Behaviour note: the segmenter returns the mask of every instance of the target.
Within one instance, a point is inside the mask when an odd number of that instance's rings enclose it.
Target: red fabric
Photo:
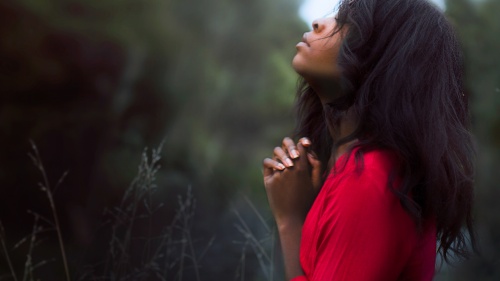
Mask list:
[[[302,231],[300,250],[300,261],[305,275],[293,278],[293,281],[395,281],[399,280],[410,281],[425,281],[432,280],[435,268],[436,246],[436,232],[434,223],[429,223],[420,231],[410,216],[401,206],[398,198],[388,189],[388,179],[390,171],[397,163],[389,152],[380,150],[365,153],[363,157],[364,166],[357,166],[353,153],[349,158],[344,169],[340,168],[341,160],[336,163],[337,173],[330,173],[307,216]]]

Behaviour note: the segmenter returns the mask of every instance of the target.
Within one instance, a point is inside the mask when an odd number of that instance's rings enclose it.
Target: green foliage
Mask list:
[[[495,0],[474,1],[470,0],[448,0],[447,5],[447,14],[453,21],[461,38],[465,52],[467,75],[467,86],[470,91],[474,133],[476,137],[478,150],[476,189],[476,220],[479,236],[480,255],[475,257],[458,268],[450,271],[450,273],[439,276],[438,280],[498,280],[500,276],[500,210],[497,200],[500,195],[500,175],[497,170],[500,164],[500,55],[498,51],[500,46],[500,2]]]
[[[16,138],[21,140],[27,136],[33,137],[44,149],[45,139],[56,132],[71,147],[86,147],[79,141],[88,133],[92,134],[98,143],[89,148],[95,157],[90,173],[104,176],[103,182],[121,184],[130,180],[130,171],[134,167],[131,161],[123,161],[146,146],[166,137],[168,158],[165,163],[169,169],[178,170],[189,182],[202,183],[214,178],[226,176],[210,174],[211,167],[226,165],[225,175],[259,167],[254,163],[263,154],[238,153],[244,149],[248,152],[258,149],[272,140],[287,134],[292,124],[290,109],[294,96],[295,74],[290,67],[295,42],[305,27],[297,16],[298,1],[251,1],[244,3],[229,1],[167,1],[163,0],[143,1],[38,1],[24,0],[6,6],[20,15],[5,32],[19,51],[19,58],[26,63],[30,72],[13,73],[3,86],[7,98],[5,119],[11,119],[2,127],[12,130],[15,123],[27,123]],[[25,103],[20,96],[25,100],[35,96],[42,101],[35,104],[33,118],[27,118]],[[70,156],[66,164],[80,170],[89,169]],[[105,48],[110,49],[96,58],[93,54]],[[237,185],[253,179],[241,177]],[[240,163],[237,171],[228,161]],[[56,105],[54,101],[63,99],[65,103]],[[14,51],[4,45],[3,52]],[[234,187],[225,186],[220,188],[234,190]],[[194,171],[202,166],[202,171]]]
[[[299,0],[254,1],[202,0],[97,0],[45,1],[22,0],[0,2],[0,36],[7,39],[0,42],[0,55],[4,62],[0,66],[1,101],[0,106],[0,136],[5,142],[0,155],[0,181],[9,188],[2,191],[2,197],[11,199],[0,206],[1,218],[11,236],[30,232],[30,223],[16,224],[17,219],[3,214],[24,214],[26,209],[45,209],[43,198],[28,196],[37,178],[25,156],[31,138],[37,143],[45,161],[48,178],[54,182],[63,171],[69,170],[65,188],[53,195],[61,216],[61,226],[70,242],[68,256],[70,267],[77,267],[87,259],[92,263],[104,247],[97,249],[90,247],[83,259],[77,250],[88,246],[94,232],[99,226],[98,218],[105,207],[117,204],[122,193],[135,174],[137,159],[144,147],[155,145],[164,139],[164,151],[157,177],[158,191],[156,199],[166,202],[161,212],[164,220],[175,218],[176,195],[192,184],[195,198],[200,198],[198,232],[216,234],[220,236],[241,235],[230,221],[228,202],[234,201],[234,196],[242,192],[253,198],[263,199],[261,162],[291,129],[293,124],[291,106],[294,99],[296,75],[290,66],[295,44],[307,27],[297,16]],[[213,264],[233,277],[236,264],[230,263],[241,256],[241,249],[231,244],[233,237],[224,240],[219,247],[228,257],[224,264]],[[257,278],[258,261],[254,260],[256,267],[248,266],[242,278]],[[14,264],[25,257],[12,256]],[[50,240],[47,249],[58,246]],[[29,221],[29,216],[21,215],[21,220]]]

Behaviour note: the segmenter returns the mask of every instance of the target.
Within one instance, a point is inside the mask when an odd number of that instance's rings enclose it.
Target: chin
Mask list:
[[[300,56],[299,58],[297,54],[293,59],[292,62],[292,67],[295,71],[297,73],[302,76],[306,72],[304,71],[304,67],[300,62]]]

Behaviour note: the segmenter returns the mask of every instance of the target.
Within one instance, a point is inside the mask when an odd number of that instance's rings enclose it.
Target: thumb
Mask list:
[[[316,172],[321,172],[321,163],[319,159],[316,156],[314,152],[308,152],[307,155],[308,160],[312,168],[313,174],[316,170]]]
[[[309,152],[307,155],[308,161],[311,166],[311,177],[313,185],[314,190],[318,193],[322,185],[322,169],[320,160],[318,159],[314,153]]]

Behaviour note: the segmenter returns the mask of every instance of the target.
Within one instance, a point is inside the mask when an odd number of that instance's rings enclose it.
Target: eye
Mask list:
[[[314,31],[315,31],[319,28],[319,24],[317,23],[313,23],[312,26]]]

